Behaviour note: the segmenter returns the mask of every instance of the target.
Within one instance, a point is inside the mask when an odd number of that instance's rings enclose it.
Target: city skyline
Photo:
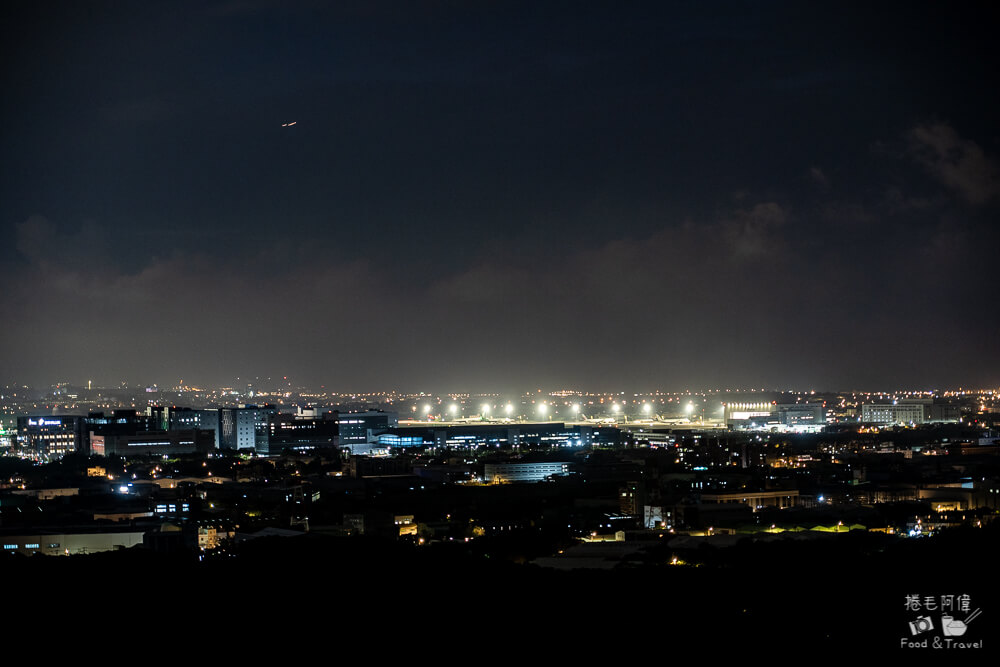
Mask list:
[[[463,660],[499,649],[533,655],[638,657],[843,655],[850,658],[993,649],[1000,595],[1000,311],[996,303],[1000,208],[996,12],[988,2],[778,0],[696,2],[353,0],[41,0],[0,5],[0,312],[0,559],[11,628],[46,656],[86,648],[140,659],[160,646],[199,657],[251,646],[332,647],[335,655]]]
[[[827,387],[751,386],[713,387],[703,386],[663,387],[575,387],[562,385],[542,387],[524,382],[520,388],[504,389],[477,386],[450,387],[434,390],[430,387],[375,387],[355,388],[324,384],[316,385],[304,384],[287,377],[279,379],[254,377],[249,379],[232,378],[217,385],[180,380],[176,382],[138,381],[123,380],[117,383],[103,384],[92,381],[50,381],[35,385],[16,381],[3,384],[5,390],[29,389],[42,392],[75,390],[98,391],[136,391],[151,394],[163,393],[168,394],[230,392],[235,395],[256,391],[262,396],[286,393],[297,396],[343,397],[348,396],[371,397],[461,396],[465,397],[510,396],[531,397],[537,394],[545,397],[606,396],[622,395],[627,397],[740,394],[758,393],[808,395],[852,394],[857,395],[932,395],[991,394],[1000,391],[999,387],[964,384],[953,386],[922,386]]]

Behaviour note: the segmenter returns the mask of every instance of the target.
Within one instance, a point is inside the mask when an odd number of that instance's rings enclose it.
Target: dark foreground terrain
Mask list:
[[[51,635],[56,618],[59,635],[69,641],[109,642],[145,651],[151,642],[167,641],[176,648],[208,640],[244,646],[266,640],[269,646],[349,645],[380,655],[386,651],[450,654],[523,650],[543,656],[606,654],[639,657],[652,649],[666,657],[694,648],[708,659],[715,654],[789,655],[800,650],[846,656],[875,651],[907,657],[913,651],[899,648],[902,639],[914,640],[908,623],[920,613],[907,608],[907,600],[967,595],[982,614],[968,628],[966,639],[983,639],[978,655],[992,652],[1000,605],[997,571],[1000,552],[1000,524],[979,529],[955,529],[930,538],[892,539],[861,532],[819,540],[741,543],[722,549],[707,547],[671,554],[665,548],[613,570],[555,571],[512,561],[498,543],[491,554],[464,544],[416,545],[362,538],[336,538],[310,534],[297,538],[263,538],[237,546],[227,556],[200,561],[189,555],[164,555],[137,549],[78,557],[11,557],[1,563],[5,627],[34,642]],[[674,555],[689,565],[669,566]]]

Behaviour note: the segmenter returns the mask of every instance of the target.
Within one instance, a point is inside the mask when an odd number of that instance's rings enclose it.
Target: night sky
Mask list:
[[[785,3],[391,2],[236,2],[7,2],[0,10],[3,132],[0,136],[0,303],[3,315],[1,382],[232,384],[237,377],[276,376],[337,390],[703,389],[725,387],[820,389],[929,388],[1000,385],[998,31],[989,3]]]

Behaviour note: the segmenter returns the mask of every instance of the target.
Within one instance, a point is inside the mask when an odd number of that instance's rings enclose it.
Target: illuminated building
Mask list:
[[[166,455],[209,453],[214,449],[214,435],[211,431],[194,429],[190,430],[164,431],[153,431],[130,433],[91,433],[90,440],[92,453],[96,455],[111,456]]]
[[[366,444],[374,437],[398,425],[398,414],[394,412],[368,411],[360,412],[342,413],[338,415],[339,434],[341,446],[347,447]]]
[[[821,429],[826,423],[826,409],[824,405],[819,403],[793,403],[789,404],[778,404],[778,418],[780,423],[790,430]]]
[[[927,421],[927,410],[930,406],[930,400],[907,400],[888,404],[862,404],[862,423],[887,425],[904,424],[921,424]]]
[[[98,529],[42,530],[38,532],[5,532],[0,536],[4,553],[20,553],[26,555],[42,554],[54,556],[92,553],[127,548],[143,544],[145,530],[132,527],[126,528],[108,528],[102,527]]]
[[[587,425],[569,425],[559,422],[520,423],[515,426],[489,423],[445,425],[433,427],[403,427],[390,430],[388,434],[399,438],[385,438],[385,442],[391,446],[418,446],[419,440],[426,446],[458,448],[540,446],[557,447],[585,447],[593,445],[609,445],[617,443],[621,432],[615,427],[594,427]],[[381,435],[379,441],[384,441]]]
[[[84,418],[79,416],[30,416],[17,418],[17,447],[24,454],[37,460],[48,460],[57,459],[71,452],[80,451],[83,447]]]
[[[244,406],[236,408],[219,408],[220,435],[219,440],[220,448],[237,450],[250,449],[266,454],[270,449],[268,444],[269,430],[268,421],[271,416],[277,414],[277,409],[273,406],[266,406],[262,408],[254,406]]]
[[[727,426],[734,429],[763,428],[770,422],[777,423],[776,404],[772,402],[759,402],[751,403],[742,402],[725,404],[724,417]]]
[[[945,403],[935,403],[933,399],[905,399],[883,404],[863,404],[861,421],[865,423],[882,425],[913,424],[919,424],[939,422],[960,422],[961,414],[959,406]]]
[[[377,441],[380,447],[402,448],[411,447],[422,447],[426,444],[422,435],[402,435],[398,433],[385,433],[378,436]]]
[[[628,481],[624,486],[619,489],[619,510],[623,515],[632,516],[639,516],[640,510],[644,494],[641,482],[637,481]]]
[[[826,407],[820,403],[794,403],[780,404],[773,402],[759,402],[755,403],[730,403],[725,405],[724,418],[728,428],[742,430],[815,431],[822,429],[826,423]]]
[[[197,429],[214,431],[214,448],[218,449],[220,445],[220,411],[216,409],[208,409],[196,410],[188,408],[172,408],[169,413],[169,430]]]
[[[316,418],[312,413],[305,413],[300,410],[298,414],[282,414],[272,415],[268,422],[269,436],[266,450],[257,449],[262,454],[279,454],[287,448],[301,451],[337,447],[339,443],[339,427],[335,413],[328,413],[325,418]]]
[[[544,481],[553,476],[563,476],[569,474],[570,462],[535,462],[533,463],[486,463],[484,471],[484,481],[489,482],[537,482]]]
[[[662,506],[655,506],[645,505],[643,507],[642,524],[644,528],[653,530],[660,529],[671,529],[673,526],[673,513],[671,508]]]

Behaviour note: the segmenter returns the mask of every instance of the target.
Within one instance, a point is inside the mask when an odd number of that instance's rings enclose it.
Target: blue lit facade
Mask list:
[[[396,433],[386,433],[378,436],[378,444],[382,447],[398,448],[417,447],[421,447],[425,446],[424,436],[415,434],[403,435]]]

